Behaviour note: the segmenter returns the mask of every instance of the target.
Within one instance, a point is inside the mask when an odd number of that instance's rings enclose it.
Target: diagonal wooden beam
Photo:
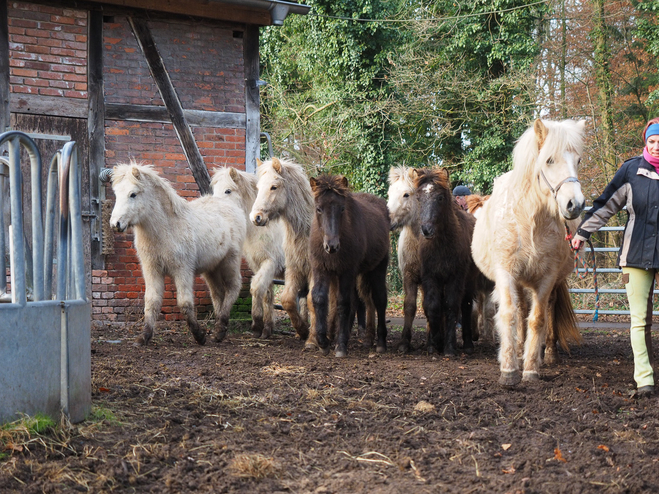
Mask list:
[[[151,73],[158,87],[162,99],[166,107],[173,125],[188,161],[189,166],[202,194],[211,194],[210,179],[209,173],[197,145],[190,127],[186,121],[182,107],[165,66],[147,24],[146,20],[132,17],[128,17],[132,29],[148,64]]]

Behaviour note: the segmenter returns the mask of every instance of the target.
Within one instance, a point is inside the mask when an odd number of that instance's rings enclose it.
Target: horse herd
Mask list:
[[[481,206],[476,215],[463,211],[453,199],[447,169],[394,167],[389,171],[389,202],[372,194],[353,192],[345,176],[323,174],[309,179],[301,165],[275,158],[258,165],[256,176],[230,168],[215,170],[212,180],[213,195],[186,201],[150,167],[132,163],[115,166],[111,180],[116,200],[110,222],[120,232],[131,226],[145,281],[145,328],[135,343],[146,345],[152,337],[163,298],[165,276],[170,276],[176,286],[177,302],[197,343],[205,344],[206,332],[197,322],[192,295],[195,275],[201,275],[208,285],[216,316],[212,337],[218,343],[226,336],[230,311],[241,287],[240,260],[244,257],[252,271],[252,334],[267,339],[273,332],[273,278],[284,276],[285,286],[280,299],[299,338],[328,355],[333,341],[337,358],[346,356],[351,329],[357,314],[364,344],[382,354],[387,349],[385,315],[387,300],[386,272],[389,260],[390,230],[400,230],[398,257],[405,290],[403,333],[397,350],[409,352],[418,291],[421,287],[427,324],[427,349],[450,355],[457,353],[456,328],[461,323],[464,352],[473,352],[473,340],[488,327],[471,314],[475,305],[481,321],[491,320],[487,313],[496,310],[496,334],[500,342],[501,385],[511,387],[524,380],[538,380],[543,343],[545,363],[556,362],[556,341],[564,347],[580,338],[567,291],[566,279],[571,270],[572,257],[563,228],[574,228],[585,203],[576,172],[583,146],[584,122],[536,120],[514,146],[512,170],[495,180],[491,197],[469,201],[475,207]]]

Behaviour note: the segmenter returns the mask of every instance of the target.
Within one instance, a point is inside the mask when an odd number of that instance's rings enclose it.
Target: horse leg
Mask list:
[[[289,317],[298,337],[305,341],[309,335],[309,325],[302,319],[298,310],[298,295],[307,284],[307,281],[301,273],[295,273],[290,270],[286,270],[285,277],[285,287],[281,297],[282,305]]]
[[[356,314],[358,326],[357,333],[358,337],[363,337],[365,333],[366,329],[366,305],[362,298],[358,296],[356,300]]]
[[[140,346],[147,345],[152,337],[157,322],[157,318],[161,308],[164,290],[164,276],[158,274],[152,273],[143,266],[143,270],[145,279],[145,324],[143,333],[136,338],[135,344]]]
[[[388,259],[384,259],[383,261],[369,277],[371,280],[371,297],[378,316],[376,353],[385,353],[387,348],[386,341],[387,336],[386,319],[386,310],[388,294],[387,295],[386,275]]]
[[[445,287],[444,307],[445,311],[444,332],[444,340],[443,353],[447,356],[453,356],[457,355],[456,328],[461,311],[462,296],[459,293],[453,286],[449,285]],[[473,350],[473,343],[471,343],[471,335],[469,330],[468,338]],[[463,332],[464,330],[464,325],[469,323],[463,319]],[[468,317],[470,323],[470,311]]]
[[[204,345],[206,340],[206,333],[205,329],[200,327],[196,317],[196,310],[194,306],[194,295],[193,288],[195,277],[193,271],[183,273],[176,273],[172,277],[176,286],[177,294],[177,304],[185,318],[190,330],[198,344]]]
[[[412,334],[413,322],[416,315],[417,305],[417,301],[418,285],[410,276],[406,276],[404,282],[404,324],[401,339],[397,346],[399,353],[406,353],[410,350]]]
[[[364,334],[362,338],[364,348],[371,348],[375,339],[376,325],[375,320],[376,308],[372,296],[370,283],[364,275],[359,275],[357,278],[357,290],[356,297],[364,302],[365,306],[365,327]]]
[[[273,327],[272,312],[272,301],[273,281],[276,268],[275,264],[270,260],[266,260],[261,264],[251,280],[250,291],[252,298],[252,318],[251,331],[254,337],[268,338],[272,333]],[[270,316],[266,318],[266,313]]]
[[[513,387],[521,382],[521,376],[516,348],[516,328],[521,322],[517,318],[517,291],[513,281],[507,273],[498,273],[501,275],[497,278],[495,289],[499,307],[495,319],[496,328],[500,342],[499,357],[501,374],[499,384],[505,387]]]
[[[535,381],[539,380],[539,371],[541,360],[541,355],[542,345],[545,341],[546,336],[548,300],[550,295],[551,287],[541,285],[536,292],[533,292],[530,315],[528,321],[527,339],[525,345],[523,379],[526,381]]]
[[[351,314],[354,318],[354,308],[355,288],[356,280],[353,274],[345,274],[339,277],[337,303],[337,308],[339,323],[339,330],[337,340],[335,355],[339,359],[347,356],[347,349],[351,326],[350,328]]]
[[[338,333],[338,323],[339,325],[337,308],[338,292],[338,279],[332,278],[330,285],[329,305],[328,326],[328,340],[331,342],[335,341]]]
[[[517,291],[517,304],[516,351],[519,360],[523,358],[523,357],[528,328],[529,306],[528,295],[529,291],[521,287],[519,287]]]
[[[422,280],[424,296],[423,301],[423,308],[427,321],[427,353],[429,354],[443,350],[444,344],[444,325],[442,307],[442,294],[434,280],[427,280]]]
[[[462,328],[463,348],[465,353],[469,355],[473,354],[474,348],[472,330],[472,323],[473,299],[471,295],[467,295],[463,297],[461,304],[462,320]]]
[[[318,346],[325,355],[329,354],[329,347],[330,343],[327,337],[328,311],[330,287],[331,283],[329,274],[324,272],[314,273],[314,281],[311,293],[315,317],[315,326],[314,330]]]
[[[231,310],[239,295],[242,283],[242,278],[240,270],[241,262],[241,253],[230,253],[223,259],[218,267],[213,273],[213,277],[216,287],[222,287],[219,311],[216,308],[216,317],[213,338],[215,342],[221,342],[226,336],[228,329],[229,321]]]
[[[553,289],[548,303],[547,324],[547,334],[545,342],[544,363],[548,365],[554,365],[559,363],[559,357],[557,349],[557,336],[555,324],[555,317],[554,313],[557,295],[555,289]]]

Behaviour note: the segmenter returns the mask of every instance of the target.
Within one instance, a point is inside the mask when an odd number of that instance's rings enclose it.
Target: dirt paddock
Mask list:
[[[633,396],[632,359],[627,330],[603,326],[583,330],[584,344],[575,348],[556,367],[543,367],[541,382],[521,385],[513,391],[500,389],[495,345],[479,341],[474,355],[447,358],[425,354],[423,330],[417,328],[413,341],[418,350],[403,356],[391,350],[401,330],[390,326],[389,353],[373,355],[353,337],[345,360],[302,351],[303,343],[295,339],[289,325],[282,320],[271,340],[255,340],[246,332],[232,332],[223,343],[198,346],[183,327],[160,323],[153,341],[146,349],[131,345],[138,328],[94,327],[92,344],[93,410],[90,419],[78,425],[65,424],[17,444],[6,443],[0,465],[0,492],[135,492],[340,493],[509,492],[513,493],[652,492],[659,490],[659,414],[658,397],[637,399]]]

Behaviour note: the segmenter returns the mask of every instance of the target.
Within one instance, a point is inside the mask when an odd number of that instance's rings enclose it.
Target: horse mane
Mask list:
[[[484,205],[485,201],[491,196],[487,195],[483,196],[475,194],[470,195],[466,196],[467,209],[470,214],[474,214],[475,211]]]
[[[236,186],[237,189],[242,201],[244,210],[248,213],[255,201],[257,193],[256,182],[257,184],[257,177],[253,174],[234,169],[237,174],[238,180],[235,180],[231,175],[231,167],[215,168],[211,181],[211,188],[224,177]]]
[[[430,183],[437,185],[446,190],[450,190],[450,183],[448,171],[444,168],[439,169],[416,169],[416,177],[414,181],[414,187],[418,189],[424,185]]]
[[[332,192],[344,197],[348,197],[351,192],[350,188],[344,183],[344,177],[340,175],[322,174],[314,178],[313,195],[317,198],[328,192]]]
[[[547,133],[540,148],[534,125],[530,126],[522,135],[517,142],[513,150],[513,165],[511,177],[508,187],[514,190],[527,192],[530,183],[534,190],[539,193],[538,181],[536,177],[538,173],[538,164],[546,162],[549,158],[565,151],[571,151],[581,155],[583,150],[583,126],[572,120],[565,120],[558,122],[542,120],[542,124],[546,127]]]
[[[152,165],[143,165],[131,160],[131,162],[126,164],[119,164],[114,167],[112,177],[112,183],[113,187],[125,179],[138,186],[141,191],[145,190],[147,184],[162,192],[172,208],[173,213],[178,216],[183,214],[187,205],[187,201],[180,196],[178,194],[169,181],[160,176],[155,170]]]
[[[302,166],[293,162],[277,158],[276,162],[280,171],[277,171],[273,165],[274,160],[270,159],[262,163],[257,169],[258,178],[269,171],[283,177],[283,184],[286,189],[287,202],[288,206],[286,209],[285,214],[287,220],[294,232],[298,233],[305,232],[307,235],[310,230],[314,208],[313,198],[308,178]]]
[[[415,169],[411,167],[399,166],[390,169],[388,178],[389,180],[389,184],[391,185],[397,181],[402,180],[410,187],[414,187],[414,182],[413,175],[411,172]]]

